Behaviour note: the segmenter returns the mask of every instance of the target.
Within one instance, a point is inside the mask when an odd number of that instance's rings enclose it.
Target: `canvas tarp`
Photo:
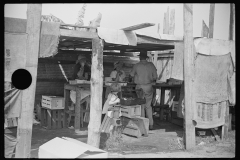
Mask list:
[[[58,48],[60,32],[60,23],[54,22],[46,22],[42,21],[41,29],[40,40],[39,57],[41,58],[53,56],[57,54],[58,52]]]

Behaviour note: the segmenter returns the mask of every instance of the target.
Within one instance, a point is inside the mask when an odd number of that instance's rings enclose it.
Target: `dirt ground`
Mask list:
[[[235,157],[235,130],[229,131],[229,138],[226,140],[218,143],[212,135],[210,131],[207,131],[205,137],[196,136],[196,146],[193,150],[185,151],[182,139],[183,135],[183,128],[168,122],[155,120],[154,130],[149,132],[149,136],[137,138],[129,136],[122,134],[117,137],[117,142],[115,138],[115,143],[113,143],[113,139],[109,138],[109,134],[101,134],[100,148],[105,150],[109,152],[109,158],[191,158],[202,158],[206,157],[223,158],[231,158]],[[33,128],[32,139],[32,143],[31,158],[38,158],[38,150],[39,146],[52,139],[56,137],[67,137],[74,138],[78,140],[87,143],[87,135],[80,135],[75,133],[73,129],[65,129],[47,130],[42,128],[38,125],[34,125]],[[16,135],[16,128],[12,128],[11,130],[14,136]],[[83,124],[86,125],[80,130],[87,130],[87,124]]]

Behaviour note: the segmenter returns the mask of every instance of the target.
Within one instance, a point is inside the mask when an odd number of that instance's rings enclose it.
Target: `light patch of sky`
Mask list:
[[[179,36],[183,36],[183,4],[181,3],[172,4],[162,3],[130,3],[126,4],[122,3],[90,3],[92,4],[87,4],[85,14],[84,21],[84,25],[88,25],[90,21],[97,17],[99,12],[102,14],[101,27],[119,29],[130,26],[142,23],[154,23],[157,25],[139,30],[139,31],[147,34],[156,33],[157,31],[158,23],[160,23],[160,33],[163,33],[163,26],[164,12],[166,12],[169,5],[169,15],[171,10],[171,9],[175,9],[175,30],[174,35]],[[81,8],[83,4],[82,3],[70,4],[65,3],[53,4],[42,4],[42,15],[47,15],[52,14],[62,20],[68,24],[73,24],[77,22],[77,18],[78,12]],[[230,9],[230,4],[220,4],[218,2],[215,6],[214,31],[213,38],[219,39],[223,39],[227,40],[228,36]],[[203,19],[208,26],[209,24],[209,14],[210,4],[205,3],[203,4],[197,4],[193,3],[193,36],[197,37],[201,36],[202,21]],[[22,18],[26,19],[27,4],[6,4],[5,9],[4,16],[7,17]]]

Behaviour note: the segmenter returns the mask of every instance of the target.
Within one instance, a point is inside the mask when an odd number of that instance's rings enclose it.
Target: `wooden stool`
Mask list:
[[[41,111],[41,126],[47,129],[56,129],[63,128],[65,127],[64,120],[64,109],[55,110],[51,110],[47,108],[43,108],[42,106]]]

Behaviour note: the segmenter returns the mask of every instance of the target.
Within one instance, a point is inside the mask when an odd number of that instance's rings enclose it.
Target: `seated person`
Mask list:
[[[91,68],[89,63],[87,63],[87,60],[85,56],[79,55],[74,68],[72,79],[75,80],[73,79],[86,80],[90,80],[91,76]]]
[[[86,80],[90,80],[91,76],[91,70],[90,63],[87,63],[86,57],[81,55],[79,55],[75,65],[73,74],[72,79],[75,80],[73,79]],[[70,98],[72,102],[71,107],[69,109],[74,111],[74,109],[76,102],[76,91],[71,90],[70,93]],[[91,94],[90,91],[91,90],[82,90],[81,95],[81,99],[85,98],[86,97]]]
[[[125,72],[122,70],[123,64],[123,63],[118,61],[114,63],[114,69],[111,73],[110,76],[113,80],[114,81],[119,82],[123,82],[126,76]]]

